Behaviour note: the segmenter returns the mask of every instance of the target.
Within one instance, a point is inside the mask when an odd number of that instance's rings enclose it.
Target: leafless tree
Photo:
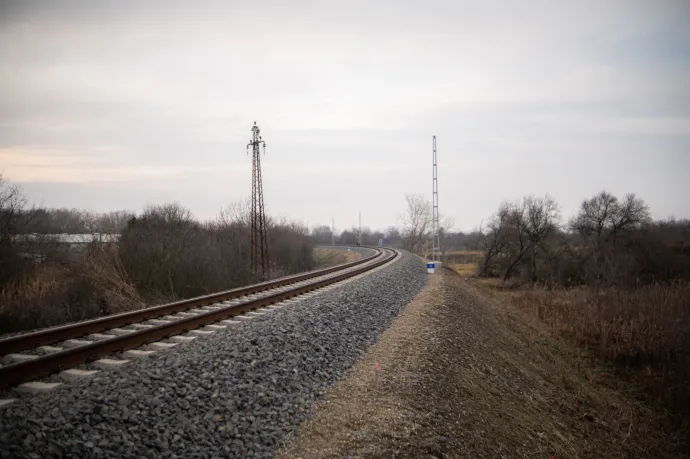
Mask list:
[[[560,211],[554,199],[547,195],[543,198],[525,197],[521,203],[515,205],[510,220],[512,228],[513,238],[518,248],[513,253],[512,260],[505,272],[503,277],[504,283],[526,254],[531,254],[531,281],[536,281],[537,250],[541,242],[557,227],[560,216]]]
[[[479,234],[484,256],[478,273],[483,276],[501,276],[505,282],[519,272],[525,280],[563,286],[586,285],[599,290],[609,288],[627,289],[645,283],[690,279],[690,224],[686,221],[652,222],[645,201],[631,194],[620,199],[607,192],[602,192],[582,202],[579,213],[569,221],[565,228],[560,228],[560,213],[554,200],[547,196],[543,198],[527,197],[518,202],[502,204],[497,213],[481,226]]]
[[[439,242],[441,254],[445,253],[449,247],[448,240],[448,236],[454,225],[454,220],[450,216],[439,215]],[[432,224],[433,227],[433,221]]]
[[[320,225],[313,228],[311,232],[311,236],[314,242],[318,244],[330,244],[332,241],[332,230],[329,226],[325,225]]]
[[[392,247],[402,247],[402,236],[399,229],[395,226],[390,226],[384,231],[384,236],[385,244]]]
[[[407,206],[405,212],[399,216],[403,224],[403,228],[402,232],[404,248],[412,252],[419,252],[422,248],[424,242],[429,236],[429,231],[431,224],[431,204],[423,195],[415,194],[407,194],[405,197]]]
[[[7,283],[20,278],[31,268],[32,262],[21,256],[16,238],[17,234],[23,231],[31,220],[33,213],[26,209],[27,200],[19,186],[9,183],[0,173],[0,290]]]
[[[503,253],[504,248],[507,243],[508,223],[508,219],[511,212],[511,203],[504,202],[500,206],[498,211],[492,215],[486,225],[482,224],[478,231],[480,239],[480,243],[484,254],[479,271],[479,275],[485,277],[489,276],[496,257]]]
[[[0,241],[7,241],[18,232],[21,227],[25,225],[27,217],[25,210],[27,201],[20,188],[6,181],[0,173]]]
[[[480,275],[487,276],[499,270],[496,263],[499,259],[504,267],[502,277],[504,282],[511,276],[519,265],[524,262],[528,254],[530,260],[529,267],[532,280],[536,280],[536,266],[540,244],[557,228],[560,215],[558,206],[554,199],[547,195],[541,198],[528,196],[517,202],[511,203],[503,202],[497,213],[492,216],[485,229],[480,227],[480,232],[484,253],[484,257],[480,267]]]
[[[603,244],[616,238],[620,234],[638,228],[643,224],[650,221],[649,209],[644,201],[631,194],[626,195],[622,202],[616,197],[605,191],[603,191],[590,199],[583,201],[578,215],[570,221],[570,228],[598,249]]]
[[[234,223],[244,225],[249,227],[251,222],[251,199],[249,197],[232,202],[220,211],[219,220],[224,224],[229,225]]]
[[[201,227],[194,219],[190,211],[176,203],[147,207],[141,216],[132,219],[123,233],[120,242],[120,250],[122,262],[134,283],[143,291],[154,292],[172,298],[185,295],[188,286],[186,271],[180,268],[194,248],[190,243],[196,234],[201,231]]]
[[[120,210],[118,211],[114,211],[94,216],[90,223],[91,232],[94,232],[110,234],[118,234],[122,232],[131,218],[135,216],[135,212],[124,210]]]
[[[347,229],[342,231],[339,236],[338,240],[340,245],[356,245],[358,238],[358,229],[353,228],[351,229]]]
[[[582,238],[585,245],[582,251],[582,264],[587,282],[598,285],[617,284],[639,276],[642,272],[642,265],[631,261],[631,255],[628,251],[617,248],[621,240],[629,240],[631,235],[651,221],[648,208],[645,202],[632,194],[626,195],[622,201],[605,190],[595,196],[582,202],[579,213],[570,222],[570,229]]]

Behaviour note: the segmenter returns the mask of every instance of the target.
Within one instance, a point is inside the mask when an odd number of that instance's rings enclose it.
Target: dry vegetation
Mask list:
[[[584,288],[575,288],[566,290],[552,289],[512,292],[512,304],[536,317],[557,334],[571,340],[602,360],[611,364],[623,375],[637,382],[645,390],[641,393],[648,401],[676,412],[675,423],[689,422],[686,417],[690,414],[690,392],[687,387],[690,382],[690,310],[688,302],[690,295],[690,284],[681,282],[664,285],[646,286],[629,290],[608,289],[597,292]]]
[[[477,268],[478,275],[494,281],[482,282],[496,288],[518,308],[536,318],[552,332],[580,346],[591,357],[610,366],[625,381],[632,381],[639,397],[660,409],[668,411],[669,428],[688,432],[690,416],[690,221],[652,222],[644,202],[631,194],[620,200],[605,191],[583,202],[579,213],[564,226],[560,226],[558,208],[551,198],[527,198],[517,203],[505,203],[482,230],[484,254]],[[452,266],[460,273],[468,274],[470,264]]]
[[[321,247],[318,247],[313,250],[313,255],[315,268],[325,268],[358,260],[361,255],[357,252],[352,251],[348,252],[341,250],[330,249]]]
[[[0,333],[7,333],[77,321],[137,308],[147,305],[181,299],[232,288],[258,281],[250,271],[248,209],[247,203],[237,203],[226,208],[215,221],[203,223],[196,220],[189,211],[177,204],[151,206],[138,215],[122,212],[101,216],[78,211],[34,209],[28,209],[20,190],[4,182],[0,175]],[[312,242],[303,226],[286,220],[278,221],[269,219],[269,246],[271,253],[271,275],[275,277],[313,269]],[[120,233],[119,243],[93,242],[76,248],[58,242],[48,234],[66,230],[81,232],[98,231]],[[23,237],[30,232],[32,237]]]
[[[101,248],[94,246],[89,248],[81,262],[58,260],[52,257],[24,274],[21,278],[5,285],[0,292],[0,333],[7,333],[77,321],[139,308],[143,306],[141,296],[120,270],[111,261],[117,257],[112,248]]]
[[[279,458],[385,457],[410,458],[454,457],[481,458],[678,458],[689,456],[682,436],[664,432],[665,417],[608,384],[616,381],[615,376],[603,371],[578,372],[578,352],[562,340],[543,334],[543,326],[513,308],[505,308],[505,298],[494,290],[476,287],[476,283],[441,270],[430,277],[425,287],[347,375],[345,379],[326,391],[324,397],[300,428],[299,435],[278,454]]]

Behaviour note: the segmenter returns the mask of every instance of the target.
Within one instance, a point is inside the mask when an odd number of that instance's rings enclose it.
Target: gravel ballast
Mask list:
[[[179,346],[174,349],[131,362],[122,370],[103,371],[90,380],[67,384],[52,393],[23,397],[0,411],[0,457],[271,457],[286,436],[294,431],[324,390],[340,379],[425,284],[427,277],[423,263],[405,252],[398,261],[366,276],[315,296]]]

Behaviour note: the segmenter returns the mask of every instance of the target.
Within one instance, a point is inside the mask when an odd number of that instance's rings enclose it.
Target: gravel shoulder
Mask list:
[[[398,260],[361,277],[278,310],[245,321],[173,349],[130,362],[122,369],[103,371],[91,379],[67,384],[51,393],[31,396],[21,395],[18,400],[0,410],[0,458],[26,457],[123,458],[135,457],[198,458],[229,457],[273,457],[279,445],[294,431],[326,389],[339,381],[428,281],[424,266],[415,256],[404,254]]]
[[[429,276],[429,282],[342,381],[327,391],[323,400],[316,404],[309,419],[300,426],[299,433],[279,451],[279,458],[383,457],[562,458],[578,457],[675,458],[689,456],[677,441],[663,434],[662,419],[645,406],[606,383],[606,375],[592,375],[592,368],[581,367],[575,351],[544,333],[539,327],[517,312],[505,308],[499,299],[481,286],[443,269],[440,274]]]

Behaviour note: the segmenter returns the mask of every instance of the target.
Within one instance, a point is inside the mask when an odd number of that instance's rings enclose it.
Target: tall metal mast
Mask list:
[[[266,143],[262,139],[260,135],[260,130],[255,121],[252,130],[252,139],[247,146],[248,153],[251,145],[253,158],[252,177],[251,228],[251,261],[252,271],[256,277],[261,276],[261,280],[267,280],[269,276],[269,264],[266,221],[263,196],[261,168],[260,161],[260,146],[263,145],[265,154]]]
[[[433,173],[432,186],[433,190],[432,195],[432,252],[432,261],[436,261],[440,261],[440,234],[439,220],[438,199],[438,184],[437,161],[436,140],[436,136],[433,136]],[[439,260],[437,260],[437,254],[438,254]]]

